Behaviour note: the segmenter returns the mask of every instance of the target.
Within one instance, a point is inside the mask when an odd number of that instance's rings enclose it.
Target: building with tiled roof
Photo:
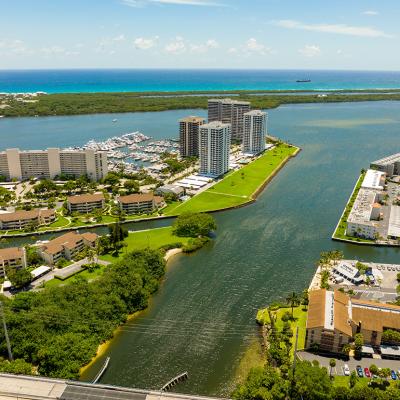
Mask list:
[[[40,247],[39,253],[45,262],[51,265],[56,264],[61,259],[71,260],[86,247],[94,247],[98,238],[98,235],[94,233],[88,232],[81,234],[74,232],[69,232],[52,240]]]
[[[391,329],[400,331],[400,306],[386,304],[351,298],[338,290],[332,291],[322,289],[309,292],[309,305],[306,328],[306,348],[310,348],[314,344],[318,344],[320,350],[335,353],[340,353],[344,344],[351,342],[357,332],[362,334],[366,345],[377,346],[381,345],[382,337],[382,333],[387,329]]]
[[[163,205],[163,198],[159,196],[155,196],[151,193],[146,193],[144,194],[132,194],[124,196],[120,196],[118,199],[119,206],[122,211],[129,215],[134,214],[152,213],[156,209]]]
[[[25,248],[13,247],[11,248],[6,248],[0,249],[0,277],[4,277],[7,268],[12,267],[17,268],[17,269],[26,267],[26,257]]]
[[[96,193],[92,194],[85,194],[73,196],[68,197],[67,202],[67,207],[70,212],[89,213],[96,209],[100,209],[104,208],[105,204],[105,198],[103,193]]]
[[[23,229],[30,225],[39,226],[37,225],[49,224],[55,220],[55,211],[52,209],[35,209],[31,210],[18,210],[14,212],[8,213],[0,213],[0,230],[18,230]]]

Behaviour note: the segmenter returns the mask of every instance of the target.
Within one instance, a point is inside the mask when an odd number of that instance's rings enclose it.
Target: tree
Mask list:
[[[108,226],[109,232],[109,240],[110,246],[114,251],[116,253],[121,249],[123,240],[128,236],[128,231],[122,227],[123,226],[119,223],[115,223]]]
[[[349,357],[349,354],[351,350],[351,346],[347,343],[342,346],[342,350],[341,351],[343,355],[347,358]]]
[[[217,228],[215,220],[211,215],[203,213],[184,213],[177,217],[173,224],[173,233],[178,236],[189,237],[207,236],[208,235]]]
[[[127,193],[129,194],[134,193],[138,193],[139,191],[139,184],[137,181],[133,180],[126,180],[124,184],[124,187]]]
[[[20,289],[26,286],[31,282],[32,278],[31,274],[27,269],[23,268],[18,269],[14,267],[11,267],[6,270],[7,277],[12,284],[16,289]]]
[[[371,374],[376,376],[378,375],[378,371],[379,371],[377,366],[375,364],[371,364],[369,368]]]
[[[290,305],[291,309],[292,317],[293,318],[294,311],[294,307],[298,305],[300,301],[299,298],[299,296],[294,292],[291,293],[291,294],[286,297],[286,302]]]
[[[307,307],[309,303],[309,296],[308,289],[304,289],[301,296],[301,303],[307,310]]]
[[[334,367],[335,369],[336,364],[336,360],[332,358],[332,360],[331,358],[329,362],[330,368],[330,378],[332,378],[332,371]]]
[[[308,400],[325,399],[327,400],[331,398],[332,390],[332,385],[326,368],[321,368],[312,364],[308,361],[299,361],[297,364],[294,376],[293,385],[293,394],[290,398]]]
[[[349,378],[349,382],[350,388],[353,388],[356,384],[358,380],[358,379],[357,375],[355,371],[352,371]]]
[[[119,176],[115,173],[113,172],[109,172],[103,180],[103,183],[107,185],[114,186],[118,185],[120,180]]]
[[[357,333],[354,337],[354,346],[356,354],[357,357],[361,357],[362,348],[364,344],[364,339],[362,334],[361,333]]]

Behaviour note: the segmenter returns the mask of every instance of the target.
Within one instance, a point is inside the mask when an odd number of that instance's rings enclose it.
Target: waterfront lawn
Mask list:
[[[103,260],[113,262],[122,257],[125,253],[137,250],[141,250],[146,248],[155,249],[165,246],[177,243],[186,244],[190,238],[176,236],[172,232],[172,227],[162,227],[143,231],[131,232],[124,242],[127,245],[118,257],[108,254],[99,257]]]
[[[306,330],[307,312],[303,305],[294,308],[294,321],[289,321],[293,334],[291,341],[292,345],[290,354],[293,358],[295,341],[296,327],[300,328],[299,329],[297,350],[305,349],[305,338]],[[291,313],[291,307],[281,308],[276,311],[273,311],[273,313],[276,317],[275,327],[281,332],[284,323],[281,319],[283,315],[287,312]]]
[[[354,204],[354,202],[359,192],[363,180],[366,173],[362,173],[359,178],[355,186],[352,194],[348,202],[342,215],[336,230],[335,231],[333,237],[338,239],[342,239],[349,240],[357,242],[364,242],[373,243],[373,240],[358,238],[346,235],[347,219],[349,215]]]
[[[38,229],[41,231],[50,229],[67,227],[70,223],[70,222],[66,217],[59,215],[58,214],[57,220],[52,223],[49,225],[41,227]]]
[[[103,274],[107,267],[106,265],[99,264],[97,268],[95,268],[92,272],[87,269],[84,270],[75,274],[64,280],[63,280],[56,278],[50,280],[46,282],[45,283],[45,288],[54,287],[71,284],[77,276],[87,279],[89,281],[95,279],[99,277]]]
[[[294,154],[297,148],[284,143],[280,143],[273,149],[266,152],[256,160],[236,171],[229,173],[219,182],[210,188],[180,205],[168,207],[164,211],[164,215],[178,215],[187,212],[200,212],[209,211],[237,206],[250,201],[257,190],[276,170],[284,161]]]

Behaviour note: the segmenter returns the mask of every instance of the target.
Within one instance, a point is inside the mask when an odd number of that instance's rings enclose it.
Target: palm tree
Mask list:
[[[332,378],[332,371],[333,369],[336,365],[336,360],[332,358],[332,360],[331,358],[329,362],[330,368],[330,378]]]
[[[285,298],[287,302],[290,306],[292,310],[292,319],[293,317],[294,307],[298,305],[299,303],[299,296],[294,292],[293,292]]]

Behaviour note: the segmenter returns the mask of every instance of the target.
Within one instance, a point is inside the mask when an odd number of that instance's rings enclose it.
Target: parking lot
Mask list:
[[[343,367],[346,363],[349,366],[350,372],[354,371],[357,365],[360,365],[364,369],[365,367],[369,368],[371,364],[375,364],[379,368],[389,368],[397,373],[400,369],[400,360],[374,359],[376,358],[362,358],[361,360],[357,360],[351,357],[349,360],[343,360],[335,358],[336,362],[336,367],[334,368],[332,373],[335,375],[344,375]],[[326,356],[316,355],[312,353],[304,351],[301,351],[297,353],[300,360],[305,360],[310,361],[317,360],[321,366],[326,367],[329,372],[330,368],[329,363],[333,356]]]

